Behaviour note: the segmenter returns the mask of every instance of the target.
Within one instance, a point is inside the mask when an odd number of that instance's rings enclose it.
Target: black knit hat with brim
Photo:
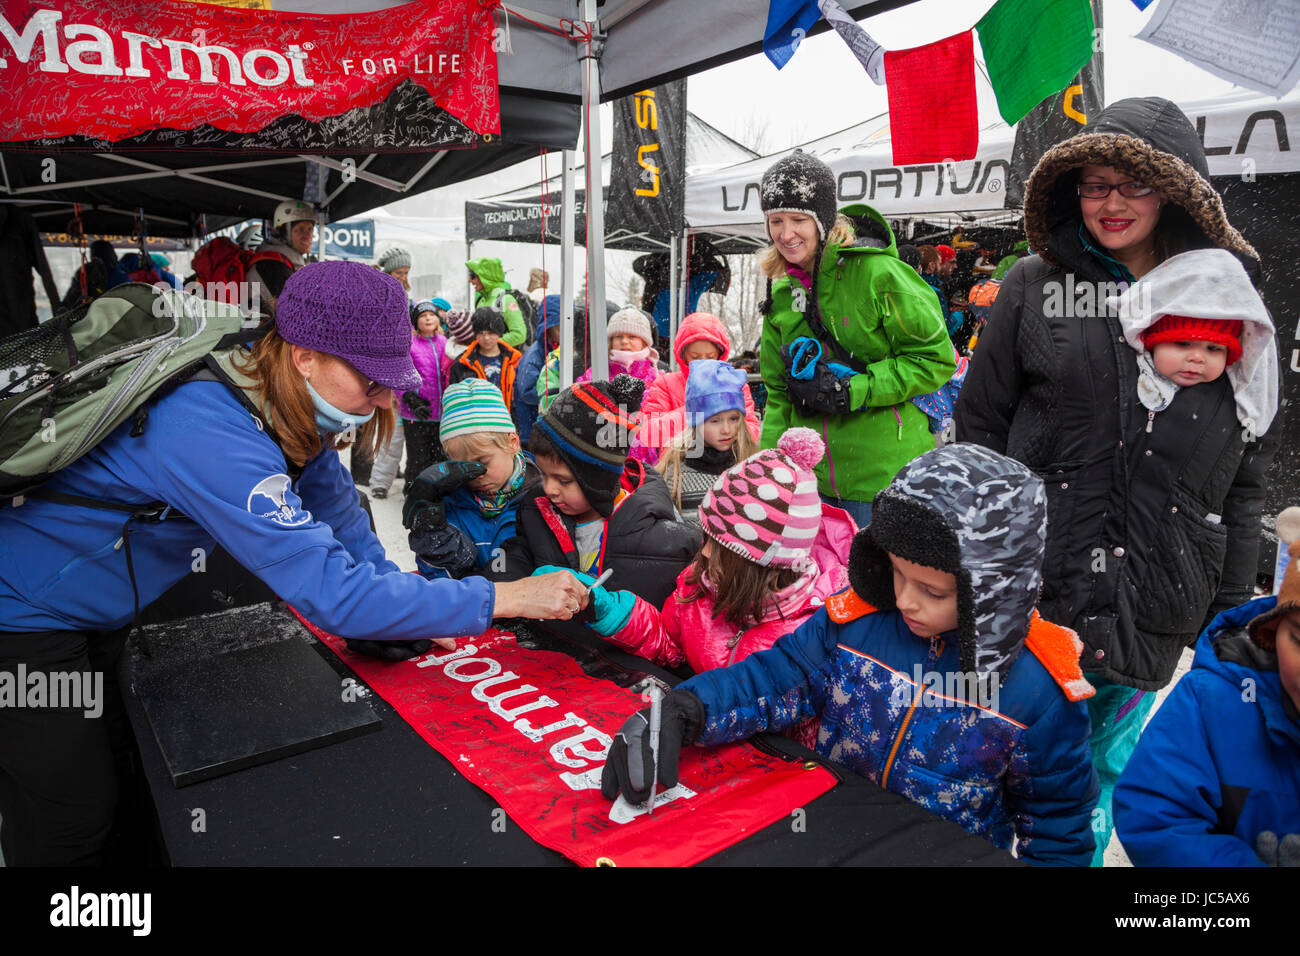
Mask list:
[[[636,426],[631,419],[640,408],[645,385],[641,379],[619,373],[612,382],[602,381],[578,383],[561,392],[535,425],[535,430],[543,436],[570,469],[592,508],[607,518],[612,512]]]

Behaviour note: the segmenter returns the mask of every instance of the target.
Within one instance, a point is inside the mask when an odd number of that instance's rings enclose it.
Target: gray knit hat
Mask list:
[[[652,331],[652,319],[645,311],[631,306],[625,306],[613,315],[607,322],[607,334],[610,339],[619,334],[631,334],[645,342],[647,347],[654,345],[654,335]]]
[[[399,247],[393,247],[382,253],[377,264],[381,271],[390,274],[400,268],[410,268],[412,261],[409,252]]]
[[[341,358],[371,380],[399,393],[420,387],[423,381],[411,361],[411,327],[405,291],[396,279],[356,261],[328,261],[307,265],[290,275],[277,302],[276,331],[286,342]]]

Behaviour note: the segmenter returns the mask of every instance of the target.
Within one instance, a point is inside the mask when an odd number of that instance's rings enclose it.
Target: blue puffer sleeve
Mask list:
[[[1085,703],[1069,701],[1053,684],[1050,691],[1055,698],[1044,714],[1027,729],[1016,748],[1006,778],[1006,803],[1015,825],[1018,856],[1033,864],[1089,866],[1095,845],[1090,819],[1100,791],[1089,748],[1091,724]]]
[[[1221,699],[1217,708],[1203,671],[1193,670],[1180,681],[1148,724],[1114,791],[1115,826],[1130,860],[1137,866],[1262,866],[1252,847],[1235,835],[1209,832],[1217,826],[1221,799],[1221,780],[1208,744],[1207,718],[1221,721],[1230,716],[1232,703],[1241,704],[1239,692],[1226,706]]]
[[[327,490],[343,478],[342,467],[332,451],[336,474],[322,473],[319,483],[300,481],[297,488],[310,496],[310,507],[289,482],[282,453],[219,383],[196,382],[183,386],[156,405],[141,441],[146,444],[153,495],[173,505],[210,534],[238,561],[317,626],[341,637],[392,640],[471,636],[481,633],[490,625],[496,595],[492,583],[478,577],[455,581],[428,581],[415,574],[402,573],[383,557],[382,547],[356,529],[365,520],[354,489]],[[320,519],[327,514],[342,525],[350,547],[339,539],[340,530]],[[377,552],[382,564],[360,558],[353,549],[372,556]]]
[[[752,655],[729,667],[707,671],[683,683],[680,687],[693,693],[704,704],[706,719],[696,743],[709,746],[747,738],[763,731],[785,729],[821,712],[825,702],[839,627],[831,622],[823,607],[793,633],[781,637],[770,649]]]

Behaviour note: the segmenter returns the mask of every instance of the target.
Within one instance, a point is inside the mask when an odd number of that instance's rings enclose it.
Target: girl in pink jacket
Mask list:
[[[726,361],[730,350],[729,338],[721,321],[710,313],[692,313],[684,318],[673,343],[673,352],[677,357],[680,370],[661,375],[648,387],[642,404],[638,440],[647,447],[660,451],[668,446],[674,437],[686,427],[685,395],[691,360],[712,359]],[[745,421],[755,441],[759,440],[760,426],[749,387],[744,385]]]
[[[593,590],[594,630],[619,647],[670,668],[687,662],[695,672],[726,666],[773,645],[778,638],[793,631],[821,607],[827,597],[848,586],[847,563],[856,527],[847,512],[821,502],[813,469],[824,453],[824,444],[811,428],[790,428],[774,449],[762,450],[722,474],[699,509],[706,542],[696,561],[682,572],[662,611],[628,591]],[[813,728],[805,727],[795,738],[806,743]]]

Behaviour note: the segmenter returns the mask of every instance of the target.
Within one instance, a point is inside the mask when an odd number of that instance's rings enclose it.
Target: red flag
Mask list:
[[[894,166],[972,159],[978,149],[978,128],[972,32],[968,31],[916,48],[884,53]]]
[[[621,798],[612,804],[599,794],[600,776],[607,748],[624,721],[645,704],[639,696],[609,681],[588,676],[573,658],[558,652],[520,648],[512,635],[494,630],[460,643],[456,652],[435,651],[401,663],[384,662],[348,651],[343,642],[299,617],[307,628],[336,653],[428,743],[447,758],[464,777],[490,794],[533,839],[583,865],[687,865],[700,861],[780,819],[834,787],[836,779],[823,768],[766,754],[745,743],[706,749],[686,747],[681,755],[679,786],[660,792],[653,817]]]

